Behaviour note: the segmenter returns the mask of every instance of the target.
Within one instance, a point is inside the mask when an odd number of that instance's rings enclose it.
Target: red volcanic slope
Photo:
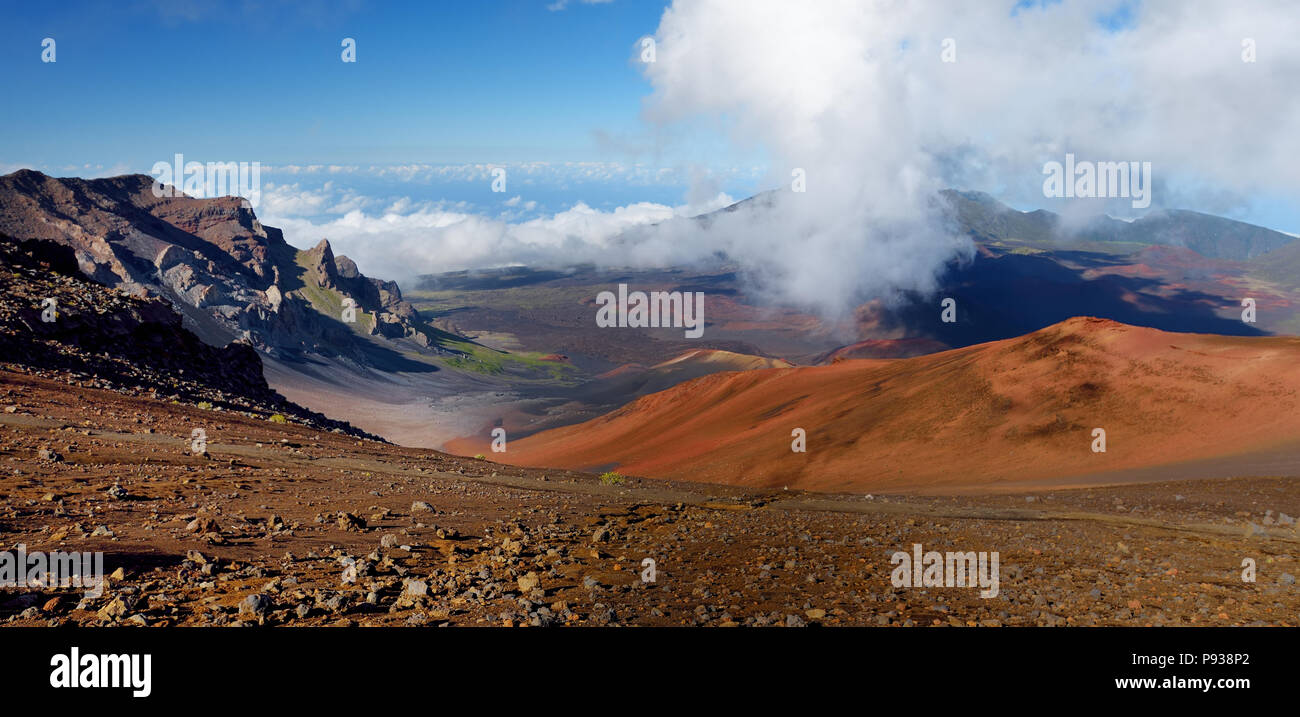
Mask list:
[[[1076,318],[1021,337],[907,359],[841,361],[832,365],[713,374],[643,398],[600,418],[521,439],[493,458],[520,465],[619,470],[626,474],[760,486],[831,490],[984,490],[1019,482],[1077,476],[1300,446],[1300,339],[1287,337],[1236,337],[1170,333],[1091,318]],[[806,430],[807,452],[791,451],[793,429]],[[1106,430],[1107,452],[1092,452],[1094,428]]]

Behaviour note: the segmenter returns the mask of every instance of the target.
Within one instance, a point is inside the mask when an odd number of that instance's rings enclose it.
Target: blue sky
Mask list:
[[[265,164],[546,161],[602,159],[593,132],[624,133],[639,131],[639,103],[649,87],[630,61],[637,38],[654,31],[663,6],[653,2],[575,4],[557,13],[539,1],[381,3],[309,3],[236,3],[225,9],[198,2],[194,14],[162,10],[177,3],[126,2],[122,3],[25,3],[7,12],[1,56],[6,68],[3,155],[51,164],[97,161],[145,166],[181,147],[193,154],[259,158]],[[57,63],[37,62],[43,37],[57,40]],[[346,36],[358,41],[358,62],[342,63],[340,41]]]
[[[666,3],[647,1],[607,3],[503,0],[488,2],[251,2],[215,3],[126,0],[122,3],[23,4],[7,9],[0,58],[6,69],[0,82],[6,101],[0,108],[0,170],[28,165],[59,176],[144,172],[180,151],[188,161],[260,161],[269,180],[318,184],[324,173],[284,175],[275,170],[283,166],[508,165],[515,163],[591,163],[673,169],[678,173],[654,182],[587,180],[584,173],[557,170],[529,181],[539,210],[564,208],[579,200],[605,209],[641,200],[679,204],[686,189],[685,163],[717,158],[723,165],[753,165],[706,140],[663,142],[641,116],[642,102],[651,89],[635,62],[638,40],[654,32]],[[343,177],[354,191],[422,199],[490,203],[486,182],[427,180],[419,184],[354,171]],[[344,37],[356,39],[357,63],[343,63],[341,43]],[[40,63],[43,38],[56,39],[56,63]],[[753,182],[737,182],[733,191],[750,191]]]

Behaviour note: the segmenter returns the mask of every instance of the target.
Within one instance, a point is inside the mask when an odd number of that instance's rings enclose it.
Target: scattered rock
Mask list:
[[[336,522],[339,528],[345,531],[363,531],[367,529],[367,523],[359,517],[351,513],[344,511],[339,511],[336,518]]]
[[[536,573],[530,571],[517,579],[517,584],[521,592],[526,595],[530,594],[533,590],[539,588],[541,584],[541,579]]]
[[[129,608],[125,601],[120,597],[114,597],[97,612],[97,617],[103,620],[116,621],[126,614]]]
[[[272,600],[266,595],[259,593],[255,593],[248,596],[242,601],[239,604],[238,614],[241,619],[261,619],[272,606]]]

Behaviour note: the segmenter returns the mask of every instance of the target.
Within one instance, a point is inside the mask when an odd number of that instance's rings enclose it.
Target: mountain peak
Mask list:
[[[336,261],[328,240],[323,238],[318,244],[311,249],[304,252],[306,259],[305,263],[309,272],[309,278],[318,286],[329,288],[337,288],[339,275],[336,266]]]
[[[308,251],[314,253],[318,253],[329,256],[331,261],[333,260],[332,248],[327,238],[322,238],[318,244]]]

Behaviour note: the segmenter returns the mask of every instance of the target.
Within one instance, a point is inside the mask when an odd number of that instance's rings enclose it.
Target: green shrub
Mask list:
[[[600,479],[601,483],[605,485],[621,485],[624,483],[625,477],[619,473],[611,471],[601,474]]]
[[[283,415],[278,413],[270,416],[268,419],[270,422],[280,424],[287,424],[287,418]]]

